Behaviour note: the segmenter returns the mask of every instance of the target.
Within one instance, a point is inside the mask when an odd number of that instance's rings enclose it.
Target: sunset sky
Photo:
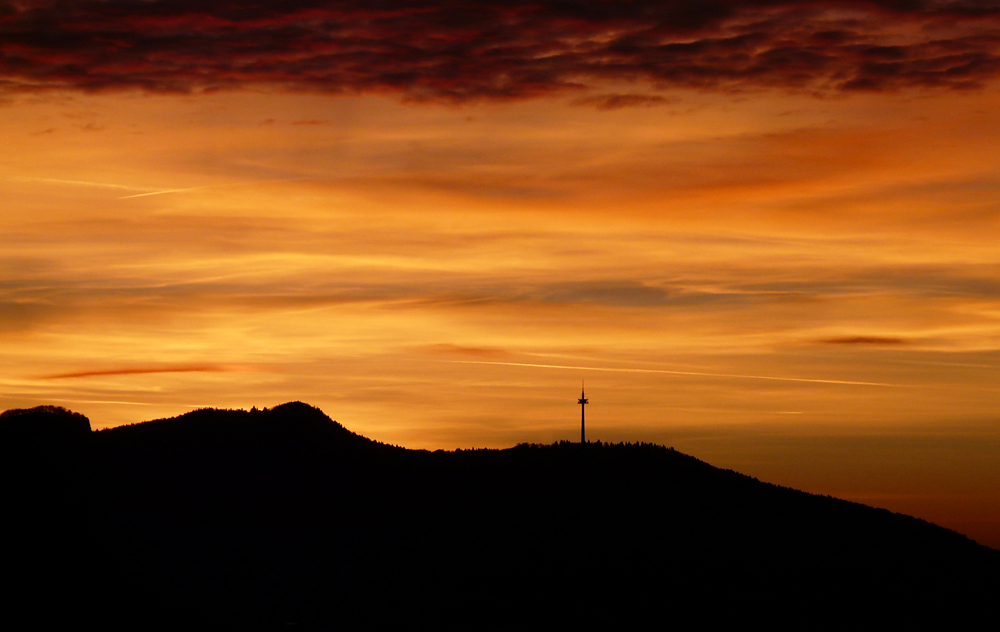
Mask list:
[[[294,399],[309,402],[360,435],[413,448],[497,447],[579,438],[579,390],[586,379],[589,439],[653,441],[768,481],[917,515],[1000,547],[1000,2],[975,0],[795,1],[430,1],[0,0],[0,409],[55,404],[86,414],[98,428],[177,415],[198,407],[265,408]]]

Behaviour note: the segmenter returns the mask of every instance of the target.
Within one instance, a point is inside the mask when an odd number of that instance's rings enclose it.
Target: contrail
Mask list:
[[[79,180],[23,176],[14,176],[10,179],[25,180],[58,184],[93,187],[129,191],[141,191],[143,192],[117,197],[121,200],[168,194],[188,192],[220,187],[243,186],[252,184],[298,180],[303,178],[282,178],[266,180],[258,180],[191,187],[162,190],[149,190],[149,187],[141,187],[117,184]]]
[[[223,183],[212,185],[164,190],[159,190],[124,196],[116,199],[130,199],[151,196],[195,191],[215,188],[247,186],[251,185],[300,180],[305,178],[299,177],[294,177],[290,178],[282,178]]]
[[[535,368],[544,368],[610,372],[662,374],[724,378],[752,379],[759,380],[798,382],[841,385],[860,386],[896,387],[908,387],[908,385],[874,382],[803,378],[717,373],[686,371],[680,371],[660,369],[620,368],[609,368],[509,362],[460,360],[449,360],[454,363],[515,366]]]
[[[142,190],[142,188],[133,186],[89,181],[51,178],[22,176],[16,176],[11,179],[22,180],[60,184],[104,188],[128,190],[134,191],[137,190]]]
[[[175,193],[187,192],[211,188],[214,186],[202,186],[196,187],[154,191],[136,194],[119,197],[120,200],[127,199]],[[213,185],[216,186],[225,186],[223,185]]]

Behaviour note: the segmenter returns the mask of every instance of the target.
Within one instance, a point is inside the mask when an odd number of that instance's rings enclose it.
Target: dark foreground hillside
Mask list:
[[[22,578],[5,605],[8,618],[91,620],[116,627],[207,627],[353,629],[384,624],[481,628],[625,623],[646,626],[652,613],[661,628],[671,623],[756,620],[806,625],[836,618],[877,617],[895,621],[932,615],[959,618],[988,609],[1000,585],[1000,554],[947,530],[907,516],[769,485],[659,446],[575,444],[432,453],[382,445],[353,434],[306,404],[290,403],[263,412],[201,410],[177,418],[94,432],[81,426],[81,417],[51,409],[0,417],[4,493],[13,530],[8,537],[6,574]]]

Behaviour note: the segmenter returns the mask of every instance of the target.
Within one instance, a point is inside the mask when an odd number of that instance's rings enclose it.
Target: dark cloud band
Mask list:
[[[395,93],[409,99],[452,100],[531,98],[611,80],[642,81],[656,88],[685,87],[726,90],[763,87],[789,88],[823,92],[896,89],[915,86],[957,88],[979,85],[1000,73],[1000,1],[877,0],[848,2],[776,0],[539,1],[385,1],[257,0],[0,0],[0,90],[13,91],[68,89],[91,91],[126,89],[184,93],[264,84],[320,93]],[[595,101],[604,107],[651,103],[642,98]]]
[[[229,365],[207,364],[186,364],[180,365],[137,366],[108,369],[98,369],[56,374],[44,376],[38,379],[64,379],[132,375],[171,373],[210,372],[230,372],[244,370],[243,367]]]
[[[895,337],[867,336],[848,336],[822,339],[816,342],[820,344],[831,345],[846,345],[850,346],[854,345],[871,346],[890,346],[905,345],[909,343],[907,339]]]

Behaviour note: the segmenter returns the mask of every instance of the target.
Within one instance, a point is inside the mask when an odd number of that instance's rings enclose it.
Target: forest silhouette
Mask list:
[[[332,629],[393,625],[488,628],[579,624],[642,625],[651,611],[658,621],[734,622],[764,617],[773,622],[885,616],[896,622],[937,612],[955,618],[987,611],[1000,584],[1000,553],[953,532],[912,517],[764,483],[659,445],[591,442],[432,452],[385,445],[354,434],[315,408],[297,401],[261,411],[202,409],[181,416],[93,432],[86,417],[54,406],[0,414],[0,449],[8,528],[8,575],[20,579],[4,596],[8,621],[66,616],[116,627],[195,627]]]

